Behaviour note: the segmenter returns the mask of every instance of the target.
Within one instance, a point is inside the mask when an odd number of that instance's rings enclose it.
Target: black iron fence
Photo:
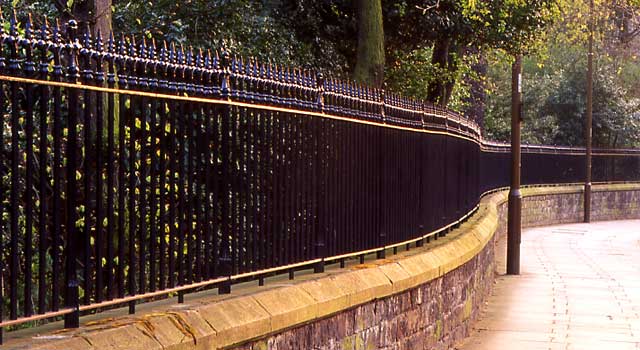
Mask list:
[[[12,17],[8,32],[0,32],[0,133],[2,137],[0,157],[0,280],[0,327],[13,327],[27,322],[64,316],[67,327],[77,326],[79,314],[125,304],[134,313],[136,302],[178,294],[209,287],[228,293],[233,281],[255,278],[261,280],[268,274],[312,267],[321,272],[325,264],[372,253],[382,257],[387,250],[436,239],[476,208],[483,191],[508,185],[508,145],[483,142],[476,124],[449,110],[305,70],[232,57],[226,52],[207,52],[125,38],[92,38],[87,32],[77,33],[74,22],[66,26],[64,36],[58,24],[34,27],[30,20],[20,27]],[[584,179],[582,149],[525,146],[523,168],[524,183],[578,182]],[[594,163],[596,181],[639,181],[640,153],[632,150],[601,150]]]

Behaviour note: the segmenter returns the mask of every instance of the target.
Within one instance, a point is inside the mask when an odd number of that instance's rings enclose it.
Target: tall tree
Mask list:
[[[357,0],[358,40],[357,58],[354,75],[355,80],[376,87],[381,87],[384,80],[384,65],[385,59],[383,22],[381,0]]]

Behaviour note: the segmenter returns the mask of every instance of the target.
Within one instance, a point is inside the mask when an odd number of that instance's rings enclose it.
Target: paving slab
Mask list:
[[[470,337],[455,348],[461,350],[516,349],[520,350],[539,349],[587,350],[591,349],[640,350],[640,220],[629,220],[532,228],[523,230],[521,249],[521,274],[517,276],[504,276],[504,268],[500,268],[493,290]],[[497,254],[499,266],[504,266],[504,241]]]

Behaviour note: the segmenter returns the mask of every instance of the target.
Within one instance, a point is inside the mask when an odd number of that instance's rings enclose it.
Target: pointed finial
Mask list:
[[[166,63],[166,61],[168,58],[168,52],[167,45],[166,41],[163,41],[162,45],[159,51],[159,60],[164,63]]]
[[[107,44],[107,48],[108,52],[113,53],[114,53],[115,47],[115,40],[113,31],[110,31],[108,40]]]
[[[231,71],[233,72],[237,72],[237,70],[238,60],[237,55],[234,54],[231,63]]]
[[[122,56],[126,55],[126,40],[124,34],[121,34],[121,36],[118,42],[118,54]]]
[[[29,40],[32,39],[33,35],[33,30],[32,17],[31,13],[29,13],[25,24],[25,39]]]
[[[45,48],[46,42],[48,38],[48,20],[46,16],[44,16],[43,21],[40,27],[38,42],[38,46],[41,50]]]
[[[273,78],[272,73],[273,75],[273,69],[271,61],[269,61],[266,67],[266,78],[270,80],[274,79]]]
[[[143,59],[147,58],[147,53],[146,40],[144,36],[143,35],[142,41],[140,44],[138,52],[139,52],[139,57]]]
[[[240,59],[239,60],[237,64],[238,66],[238,72],[241,74],[249,74],[245,68],[244,62],[244,58],[242,56],[238,58]]]
[[[204,60],[203,51],[200,47],[196,56],[195,62],[195,66],[198,68],[203,68],[204,66]]]
[[[168,58],[170,63],[178,63],[176,60],[176,55],[177,57],[175,43],[173,42],[171,42],[170,47],[169,56]]]
[[[83,41],[86,42],[90,42],[92,38],[91,35],[91,29],[88,22],[87,24],[86,22],[85,29],[85,30],[83,34]],[[89,45],[90,47],[90,44]]]
[[[71,41],[77,41],[76,33],[78,28],[77,21],[76,21],[72,19],[67,22],[67,38]]]
[[[5,20],[4,15],[1,8],[0,9],[0,34],[5,34],[4,28]]]
[[[101,33],[100,29],[98,29],[96,33],[95,44],[95,49],[100,53],[102,53],[104,49],[102,36]]]
[[[180,65],[184,65],[185,63],[185,55],[183,43],[182,45],[181,43],[177,54],[177,63]]]
[[[155,61],[156,59],[157,53],[157,49],[156,42],[154,38],[151,39],[151,44],[149,48],[148,58]]]
[[[204,59],[204,68],[208,70],[212,69],[212,63],[213,65],[211,50],[209,49],[207,49],[207,53]]]
[[[230,58],[230,54],[228,50],[224,50],[223,52],[222,50],[221,56],[219,59],[221,64],[221,68],[226,70],[227,69],[229,68]]]
[[[129,41],[129,56],[131,56],[133,58],[138,57],[137,52],[136,44],[134,35],[132,36]]]
[[[191,67],[193,64],[193,50],[191,46],[190,45],[186,53],[186,58],[185,62],[187,66]]]
[[[52,32],[52,41],[55,43],[60,43],[61,39],[61,36],[59,19],[56,19],[54,25]]]
[[[263,63],[261,63],[260,68],[260,74],[259,76],[264,79],[268,78],[267,77],[267,66]]]
[[[40,27],[40,40],[46,41],[48,39],[49,35],[49,19],[45,15],[43,19],[42,21],[42,25]]]
[[[10,20],[9,35],[15,37],[18,35],[17,28],[17,20],[16,11],[17,10],[13,9],[12,14]]]

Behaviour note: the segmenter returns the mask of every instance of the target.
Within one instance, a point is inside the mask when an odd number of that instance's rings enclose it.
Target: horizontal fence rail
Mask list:
[[[72,21],[63,29],[44,21],[37,29],[29,19],[19,28],[15,15],[10,21],[9,32],[0,31],[0,136],[0,206],[0,327],[17,327],[27,322],[64,316],[66,328],[77,326],[80,314],[125,304],[134,313],[137,301],[177,294],[181,302],[185,292],[216,286],[220,293],[228,293],[232,282],[255,276],[261,280],[266,274],[312,267],[319,273],[326,263],[371,252],[383,257],[387,248],[436,238],[475,209],[483,192],[508,185],[509,145],[483,141],[477,124],[456,113],[426,103],[302,70],[233,57],[226,52],[196,51],[126,38],[103,37],[78,32]],[[523,180],[525,184],[568,183],[584,180],[583,148],[523,146]],[[633,150],[597,150],[594,156],[594,181],[640,181],[640,152]]]

